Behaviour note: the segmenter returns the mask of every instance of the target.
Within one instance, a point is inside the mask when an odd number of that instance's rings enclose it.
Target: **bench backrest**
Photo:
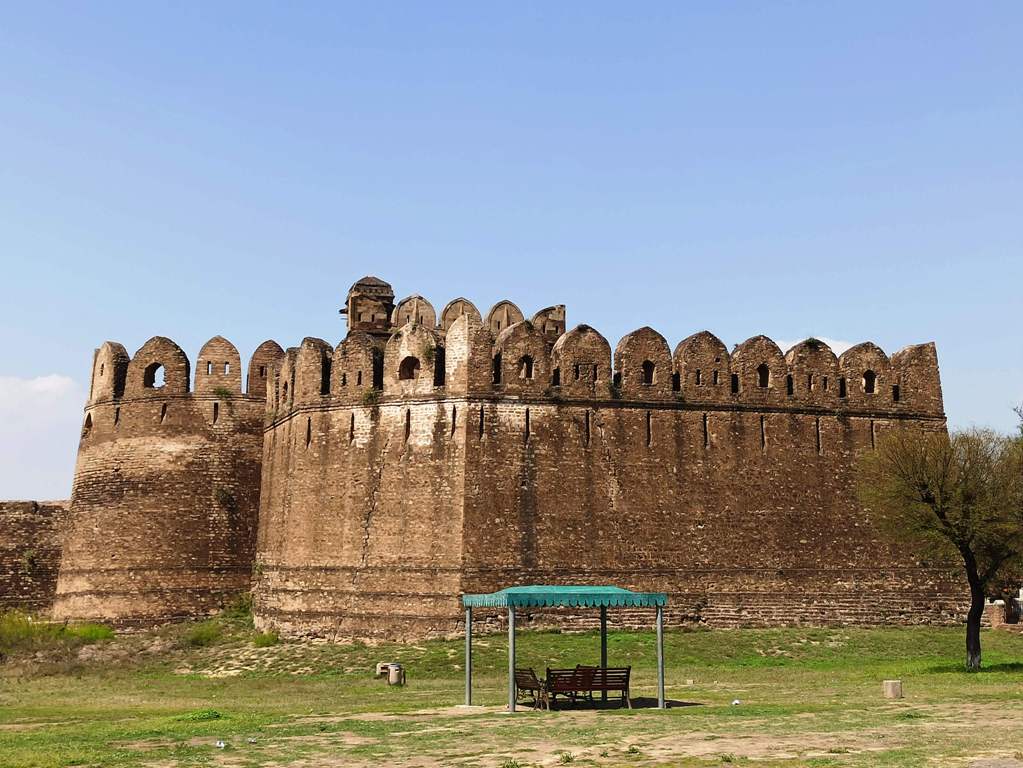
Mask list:
[[[612,668],[596,669],[594,677],[594,684],[597,685],[615,687],[628,687],[631,670],[631,666],[623,668]]]
[[[553,691],[573,691],[588,690],[592,684],[596,668],[580,666],[572,669],[547,669],[547,680],[548,688]]]
[[[517,687],[525,689],[539,689],[540,683],[533,669],[531,668],[515,668],[515,682]]]

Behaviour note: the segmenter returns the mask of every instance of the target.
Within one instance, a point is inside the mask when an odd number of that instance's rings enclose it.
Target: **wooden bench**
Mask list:
[[[555,669],[547,668],[545,684],[549,710],[556,702],[556,698],[559,694],[569,699],[574,703],[580,693],[589,695],[592,682],[594,676],[595,668],[582,666],[571,669]]]
[[[580,694],[585,695],[588,700],[593,701],[594,692],[618,692],[623,705],[632,708],[629,690],[631,667],[619,668],[603,668],[580,665],[573,669],[547,669],[546,685],[548,701],[548,709],[556,700],[556,696],[561,695],[574,703]]]
[[[631,666],[623,668],[595,668],[593,679],[591,683],[591,692],[619,692],[624,705],[631,709],[631,702],[629,694],[629,683],[631,671]]]
[[[544,681],[539,680],[532,668],[515,668],[516,701],[522,697],[525,692],[532,700],[532,705],[535,710],[546,704],[549,708]]]

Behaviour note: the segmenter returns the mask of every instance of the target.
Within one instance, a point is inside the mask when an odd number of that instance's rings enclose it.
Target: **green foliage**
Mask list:
[[[436,346],[431,345],[424,348],[422,357],[424,361],[429,364],[433,364],[436,356]]]
[[[115,636],[114,630],[106,625],[94,623],[82,623],[78,624],[69,625],[63,629],[68,635],[79,640],[84,644],[91,644],[103,641],[112,640]]]
[[[213,390],[213,394],[218,398],[222,400],[228,400],[232,399],[233,395],[232,391],[225,387],[221,386],[217,387]]]
[[[220,623],[214,620],[207,620],[196,624],[191,627],[182,635],[181,640],[185,647],[195,648],[208,647],[216,644],[220,641],[223,634],[223,629]]]
[[[180,721],[195,722],[204,722],[222,719],[223,715],[218,710],[210,708],[193,711],[185,714],[176,719]]]
[[[31,574],[35,569],[38,563],[38,556],[36,550],[31,548],[24,550],[21,556],[21,569],[24,574]]]
[[[227,619],[242,620],[248,622],[252,620],[252,595],[249,591],[236,596],[234,600],[225,606],[220,615]]]
[[[1012,440],[987,430],[966,430],[945,435],[941,432],[923,433],[895,428],[881,438],[875,451],[864,454],[861,464],[859,495],[877,523],[891,538],[919,545],[932,557],[956,559],[970,552],[977,562],[978,575],[985,583],[994,581],[1002,569],[1013,569],[1023,556],[1023,453]]]
[[[115,636],[113,630],[105,625],[94,623],[58,623],[41,620],[19,610],[8,610],[0,614],[0,653],[9,654],[27,651],[39,651],[70,650],[81,646],[109,640]]]
[[[362,396],[362,404],[365,406],[376,406],[379,402],[381,391],[374,387],[368,388],[370,389],[365,390]]]
[[[234,510],[237,505],[236,499],[232,491],[229,489],[221,487],[217,487],[215,490],[215,497],[219,506],[227,510]]]
[[[279,634],[273,631],[257,633],[253,638],[253,645],[258,648],[269,647],[277,645],[280,641]]]

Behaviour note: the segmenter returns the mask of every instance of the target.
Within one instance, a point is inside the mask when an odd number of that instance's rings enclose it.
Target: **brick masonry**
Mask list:
[[[0,502],[0,531],[4,532],[0,540],[0,609],[17,607],[33,611],[47,610],[53,602],[60,559],[61,547],[66,522],[68,501],[35,502],[31,501]]]
[[[953,563],[923,563],[914,552],[894,549],[878,537],[855,498],[855,461],[893,424],[917,430],[945,430],[935,345],[910,346],[890,357],[872,343],[859,344],[837,358],[824,343],[810,339],[784,354],[770,339],[756,335],[729,352],[712,333],[696,333],[674,347],[650,327],[626,335],[615,349],[591,326],[566,331],[564,306],[545,307],[528,319],[512,302],[501,301],[484,316],[465,298],[454,299],[439,313],[418,295],[397,303],[387,282],[366,277],[351,288],[345,307],[350,331],[338,346],[311,337],[287,351],[268,341],[252,357],[244,393],[238,352],[218,336],[199,353],[193,391],[189,360],[173,342],[158,336],[129,358],[122,346],[108,342],[97,350],[53,612],[57,615],[141,622],[207,612],[252,583],[257,624],[292,634],[405,638],[452,633],[462,618],[458,595],[525,583],[605,583],[670,593],[669,622],[730,626],[954,622],[964,612],[963,587]],[[563,611],[535,614],[534,622],[585,625],[595,618]],[[622,610],[611,617],[620,624],[648,623],[650,617]]]

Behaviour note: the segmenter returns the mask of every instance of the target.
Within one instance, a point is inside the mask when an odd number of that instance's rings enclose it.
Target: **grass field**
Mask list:
[[[243,609],[209,621],[169,626],[151,632],[111,636],[103,627],[39,633],[22,621],[0,620],[0,647],[8,656],[0,671],[0,766],[380,766],[480,766],[512,768],[541,765],[618,766],[966,766],[978,760],[1023,758],[1023,636],[1003,631],[985,631],[985,670],[975,675],[961,671],[962,630],[929,628],[676,631],[666,633],[667,695],[674,706],[663,712],[649,707],[655,695],[655,653],[652,632],[614,632],[609,637],[609,663],[633,665],[637,708],[504,713],[506,644],[499,635],[477,638],[475,709],[459,708],[463,693],[461,641],[433,641],[406,646],[278,642],[276,636],[254,633]],[[596,635],[523,632],[517,645],[521,663],[538,669],[595,661],[599,649]],[[375,662],[394,659],[408,665],[409,686],[394,689],[371,677]],[[881,697],[881,679],[902,678],[907,698],[890,702]]]

